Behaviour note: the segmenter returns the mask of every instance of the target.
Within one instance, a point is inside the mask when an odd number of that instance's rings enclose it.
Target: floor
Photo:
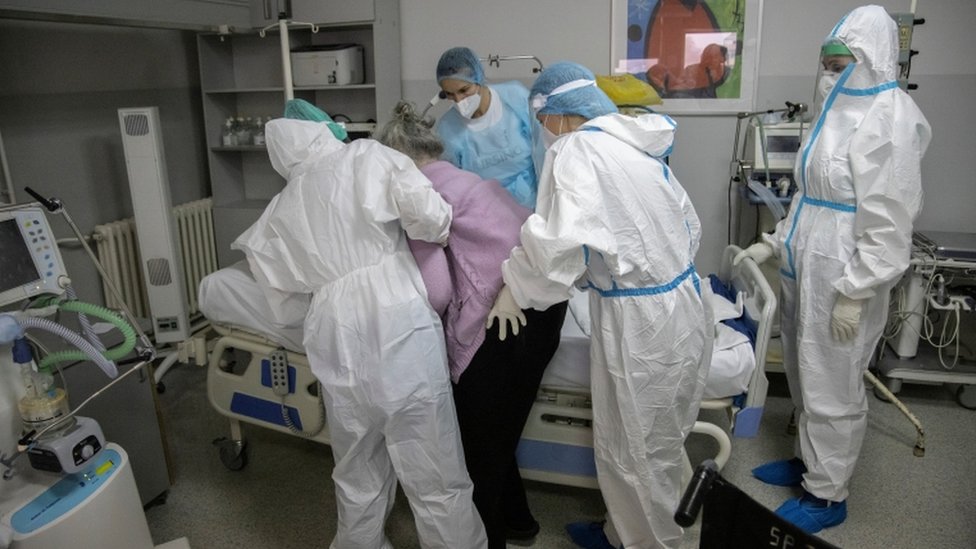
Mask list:
[[[212,440],[229,434],[227,419],[217,413],[207,400],[205,368],[181,364],[165,376],[166,391],[158,397],[168,441],[173,483],[164,501],[147,507],[146,514],[155,543],[159,544],[185,535],[194,549],[283,548],[328,547],[334,534],[336,518],[330,473],[333,462],[329,447],[251,425],[244,428],[248,441],[248,464],[240,471],[230,471],[222,464]],[[958,406],[948,386],[905,385],[899,395],[925,427],[925,457],[914,457],[915,429],[894,406],[870,396],[869,428],[853,482],[847,523],[823,532],[821,538],[843,548],[976,548],[976,464],[976,412]],[[759,437],[733,440],[733,454],[722,475],[768,508],[775,508],[793,493],[793,489],[764,486],[749,474],[754,465],[790,456],[793,437],[785,432],[791,410],[782,374],[770,374],[771,387]],[[542,529],[533,546],[538,549],[569,549],[574,547],[562,527],[570,521],[602,519],[604,510],[599,491],[529,482],[529,499]],[[419,548],[410,511],[405,498],[400,493],[387,526],[387,535],[397,549]],[[694,462],[709,456],[708,441],[692,439],[687,446]],[[687,530],[682,548],[698,547],[698,524]]]

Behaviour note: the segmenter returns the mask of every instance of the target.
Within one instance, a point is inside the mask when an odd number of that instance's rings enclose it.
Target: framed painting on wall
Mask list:
[[[612,0],[611,21],[611,71],[615,74],[629,73],[651,85],[662,99],[662,104],[653,108],[659,112],[679,114],[723,114],[754,110],[762,9],[762,0]]]

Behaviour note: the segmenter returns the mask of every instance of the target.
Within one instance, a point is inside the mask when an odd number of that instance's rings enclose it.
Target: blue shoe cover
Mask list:
[[[615,549],[610,543],[604,532],[603,526],[604,522],[576,522],[565,525],[565,529],[574,543],[578,546],[587,549]]]
[[[842,523],[846,520],[847,514],[846,500],[841,502],[828,502],[815,497],[807,493],[803,497],[788,500],[775,511],[777,515],[810,534],[814,534],[825,528],[833,527]]]
[[[753,469],[752,472],[753,476],[768,484],[779,486],[797,486],[801,485],[803,478],[803,474],[808,471],[802,460],[798,458],[793,458],[788,460],[781,460],[767,463]]]

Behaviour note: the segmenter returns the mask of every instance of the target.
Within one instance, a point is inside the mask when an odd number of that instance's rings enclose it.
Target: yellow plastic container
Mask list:
[[[616,105],[655,105],[662,104],[661,98],[651,85],[638,79],[630,73],[620,75],[597,75],[596,80],[597,84]]]

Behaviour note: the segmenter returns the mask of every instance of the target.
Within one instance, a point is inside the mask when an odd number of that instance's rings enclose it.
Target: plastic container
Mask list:
[[[662,104],[661,98],[651,85],[638,79],[631,74],[623,74],[610,76],[598,75],[596,79],[597,84],[616,105],[655,105]]]

